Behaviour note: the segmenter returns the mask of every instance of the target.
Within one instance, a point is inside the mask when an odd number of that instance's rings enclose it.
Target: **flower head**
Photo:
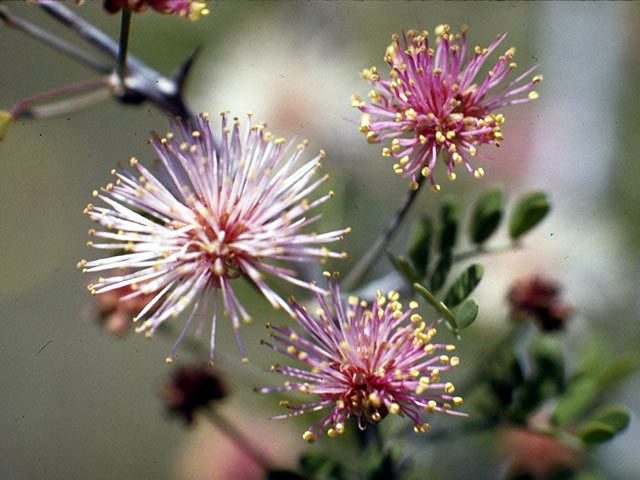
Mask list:
[[[356,415],[360,428],[365,428],[367,422],[376,424],[389,413],[408,417],[415,423],[415,432],[426,432],[431,428],[422,418],[425,413],[441,412],[458,415],[465,415],[451,409],[462,404],[462,397],[453,396],[455,389],[452,383],[440,380],[440,373],[459,364],[459,357],[448,355],[456,346],[431,342],[436,334],[436,322],[427,325],[418,314],[412,312],[419,306],[411,301],[404,312],[397,292],[390,292],[386,298],[379,292],[372,306],[355,297],[349,297],[347,306],[342,304],[338,283],[332,280],[329,285],[332,310],[322,295],[316,295],[320,307],[313,317],[305,308],[293,303],[296,314],[296,322],[305,336],[301,336],[293,328],[269,326],[273,343],[263,341],[270,347],[286,356],[302,363],[306,368],[278,365],[273,366],[271,370],[296,380],[285,382],[283,386],[261,388],[260,393],[295,391],[318,398],[296,406],[282,402],[291,412],[274,418],[286,418],[327,408],[332,409],[327,415],[312,425],[303,435],[304,440],[313,441],[325,432],[331,437],[341,434],[349,417]]]
[[[200,319],[196,334],[202,331],[207,315],[211,320],[211,345],[210,356],[213,361],[218,293],[221,293],[225,314],[230,316],[243,358],[245,354],[238,333],[241,319],[248,323],[250,317],[233,292],[231,282],[242,275],[249,279],[274,307],[283,309],[293,316],[293,309],[265,283],[264,272],[318,293],[325,292],[313,283],[298,279],[295,272],[281,263],[321,262],[328,258],[344,258],[346,254],[329,251],[323,244],[341,239],[350,228],[324,233],[301,233],[302,229],[317,220],[321,215],[307,217],[307,213],[333,196],[330,192],[312,201],[306,198],[329,177],[315,177],[323,152],[296,169],[307,142],[295,146],[264,131],[265,124],[249,126],[243,139],[240,133],[240,121],[235,117],[232,128],[228,126],[227,114],[223,111],[221,143],[216,149],[206,113],[195,121],[195,128],[179,119],[171,120],[171,130],[163,139],[155,135],[150,142],[162,165],[164,183],[134,158],[130,160],[130,169],[120,168],[111,170],[116,180],[93,193],[105,206],[89,204],[84,213],[106,229],[100,230],[90,229],[89,234],[100,241],[89,241],[87,246],[101,250],[116,250],[115,254],[91,261],[81,260],[78,265],[85,272],[113,271],[112,276],[100,279],[88,287],[92,294],[99,294],[129,286],[132,292],[121,299],[126,300],[146,295],[153,295],[133,320],[141,325],[135,330],[151,336],[162,323],[187,309],[191,310],[183,330],[167,359],[169,363],[195,317]]]
[[[175,371],[170,380],[164,383],[161,393],[169,412],[183,418],[187,424],[191,424],[198,409],[206,407],[213,401],[223,399],[227,394],[227,388],[220,375],[207,366],[195,365],[181,366]]]
[[[507,298],[511,307],[511,316],[520,320],[524,320],[531,316],[536,320],[540,328],[545,331],[562,330],[573,312],[573,308],[562,297],[562,287],[558,283],[543,277],[535,276],[515,283],[509,290]]]
[[[136,12],[141,12],[150,7],[159,13],[172,15],[190,19],[191,20],[198,20],[201,16],[205,16],[209,14],[205,1],[189,0],[103,0],[103,5],[106,10],[111,13],[116,13],[123,8],[128,8]]]
[[[387,49],[384,59],[391,69],[388,80],[382,80],[375,66],[364,70],[361,76],[369,81],[373,88],[369,93],[371,104],[367,105],[358,95],[352,96],[352,106],[363,112],[360,129],[371,144],[390,140],[390,145],[382,149],[382,155],[396,159],[393,168],[397,174],[411,178],[411,188],[418,188],[417,176],[428,177],[433,191],[440,191],[433,174],[439,154],[447,166],[448,179],[456,179],[455,166],[461,163],[477,178],[484,176],[484,169],[472,166],[471,159],[475,157],[486,159],[476,148],[483,144],[499,145],[503,137],[501,126],[506,119],[498,110],[504,107],[528,102],[539,97],[532,87],[543,79],[539,74],[522,83],[537,66],[532,67],[511,81],[506,80],[517,66],[512,60],[516,49],[509,48],[483,78],[478,78],[479,71],[492,53],[502,42],[506,35],[501,35],[485,49],[477,45],[472,52],[467,52],[466,27],[462,27],[462,34],[451,34],[449,25],[440,25],[435,30],[436,40],[430,44],[428,32],[410,30],[401,37],[394,34],[392,43]]]

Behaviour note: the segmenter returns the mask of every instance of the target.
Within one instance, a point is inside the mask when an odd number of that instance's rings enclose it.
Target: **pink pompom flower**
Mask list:
[[[390,140],[390,145],[383,148],[382,156],[394,158],[393,168],[396,174],[411,178],[410,188],[417,189],[419,174],[429,179],[432,191],[439,191],[440,187],[433,176],[439,154],[446,165],[448,179],[455,180],[454,166],[461,164],[478,179],[485,175],[483,168],[472,166],[472,158],[487,159],[477,151],[480,145],[491,144],[498,146],[503,138],[501,127],[506,118],[498,111],[504,107],[526,103],[539,97],[532,87],[543,79],[540,74],[525,80],[538,66],[533,66],[514,79],[509,81],[511,73],[518,66],[512,60],[516,49],[509,48],[483,78],[478,74],[489,57],[503,41],[506,35],[501,35],[485,49],[477,45],[472,52],[468,52],[465,26],[460,34],[450,33],[450,25],[439,25],[435,30],[435,42],[430,43],[428,31],[408,30],[401,38],[394,34],[392,43],[387,49],[384,59],[391,69],[388,80],[382,80],[375,66],[364,70],[361,76],[369,81],[373,88],[369,93],[370,104],[366,104],[358,95],[352,95],[351,104],[362,112],[360,129],[371,143],[380,143]]]
[[[338,281],[329,280],[331,307],[321,294],[316,295],[319,306],[314,316],[297,303],[292,302],[296,315],[295,320],[303,335],[292,328],[270,326],[272,341],[262,341],[276,351],[300,363],[303,367],[280,365],[274,365],[271,370],[294,379],[281,386],[260,388],[258,392],[265,393],[296,391],[315,398],[299,405],[291,405],[287,400],[280,403],[292,411],[273,418],[286,418],[326,409],[331,411],[311,426],[302,437],[312,443],[325,432],[332,438],[344,432],[346,421],[352,416],[357,417],[359,428],[364,429],[367,423],[377,424],[389,413],[407,417],[415,423],[415,432],[427,432],[431,426],[423,420],[424,415],[437,412],[459,415],[466,415],[453,409],[463,403],[462,397],[454,396],[455,389],[453,383],[441,381],[440,374],[459,364],[459,357],[448,355],[456,349],[454,345],[431,342],[436,334],[436,322],[427,323],[414,311],[418,306],[417,302],[411,301],[404,311],[397,292],[391,292],[385,297],[379,292],[372,306],[355,297],[349,297],[346,305],[342,303]]]
[[[225,315],[230,316],[244,361],[246,357],[238,332],[241,319],[248,323],[251,318],[234,293],[231,282],[242,276],[251,281],[275,309],[284,309],[293,317],[294,311],[265,281],[265,273],[318,293],[325,292],[313,283],[296,278],[296,272],[284,265],[288,263],[322,262],[328,258],[344,258],[347,254],[330,251],[322,244],[342,239],[350,228],[323,233],[301,233],[322,215],[306,215],[334,195],[332,191],[312,201],[307,197],[328,179],[328,175],[316,177],[324,151],[298,168],[307,140],[296,146],[265,131],[265,124],[251,125],[251,113],[246,134],[241,137],[239,120],[234,118],[232,127],[228,126],[227,112],[222,112],[222,139],[216,148],[206,113],[195,120],[195,128],[178,118],[170,121],[171,130],[163,139],[156,135],[150,142],[162,166],[161,177],[155,175],[132,157],[129,168],[112,169],[115,180],[92,194],[105,205],[88,204],[84,212],[104,229],[88,231],[96,240],[88,241],[88,246],[100,250],[117,250],[113,254],[91,261],[81,260],[78,265],[84,272],[112,271],[111,276],[102,278],[88,287],[92,294],[100,294],[129,286],[131,291],[122,301],[148,295],[153,296],[133,319],[141,325],[136,330],[150,337],[162,323],[190,309],[185,325],[167,359],[169,363],[195,318],[200,318],[196,333],[202,332],[207,316],[211,323],[210,359],[213,360],[218,294],[222,297]]]

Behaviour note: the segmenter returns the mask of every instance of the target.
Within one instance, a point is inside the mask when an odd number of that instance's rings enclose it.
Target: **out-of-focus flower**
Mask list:
[[[508,291],[508,299],[511,309],[511,316],[517,319],[524,320],[532,315],[542,330],[549,331],[562,329],[573,312],[573,308],[561,298],[562,288],[557,282],[538,276],[516,282]]]
[[[539,480],[554,478],[554,475],[564,471],[573,471],[579,465],[580,457],[579,452],[557,439],[547,435],[536,433],[525,428],[511,427],[502,431],[500,436],[503,451],[508,460],[510,474],[507,478],[528,478]]]
[[[149,7],[158,12],[164,14],[174,15],[192,20],[198,20],[201,16],[205,16],[209,14],[209,10],[204,1],[190,0],[104,0],[103,5],[106,10],[111,13],[116,13],[123,8],[128,8],[136,12],[141,12],[145,10]]]
[[[130,285],[127,285],[118,289],[110,291],[102,295],[94,297],[96,299],[95,303],[98,309],[98,317],[104,329],[110,333],[118,336],[127,333],[131,326],[131,318],[145,306],[152,299],[151,295],[130,297],[133,291]],[[129,298],[123,301],[122,298]]]
[[[196,410],[207,407],[212,401],[223,399],[227,394],[227,389],[219,374],[209,367],[200,365],[181,366],[176,370],[169,381],[163,385],[161,393],[167,408],[170,412],[184,419],[187,424],[192,423]]]
[[[233,128],[227,127],[227,114],[223,112],[221,146],[216,150],[206,113],[197,119],[195,129],[178,119],[170,121],[171,131],[163,138],[156,136],[150,141],[163,166],[167,180],[163,183],[133,157],[130,162],[133,171],[121,168],[111,170],[116,180],[92,194],[107,206],[88,205],[84,213],[107,229],[103,231],[90,230],[89,234],[105,242],[88,241],[88,246],[102,250],[119,250],[115,255],[88,262],[82,259],[77,266],[85,272],[116,270],[112,277],[102,278],[88,287],[92,294],[101,294],[127,286],[133,291],[121,300],[153,295],[133,321],[144,320],[135,332],[146,332],[148,338],[167,319],[174,317],[193,304],[190,314],[178,339],[167,358],[169,363],[199,310],[197,334],[201,333],[207,314],[211,319],[211,337],[210,358],[213,362],[218,293],[222,293],[225,315],[230,315],[243,360],[245,353],[238,332],[241,319],[248,323],[251,319],[231,289],[231,281],[241,276],[250,279],[275,309],[282,308],[294,317],[293,309],[264,281],[264,272],[318,293],[324,293],[323,289],[295,277],[295,271],[272,262],[321,262],[328,258],[344,258],[347,254],[329,251],[325,246],[317,245],[342,239],[348,228],[325,233],[300,233],[301,229],[316,221],[321,215],[307,217],[308,212],[333,196],[332,191],[311,202],[306,198],[328,179],[328,175],[315,178],[324,152],[295,169],[307,142],[295,146],[265,131],[265,124],[249,125],[245,137],[241,138],[238,119],[233,119]]]
[[[440,187],[435,181],[434,172],[439,154],[447,166],[448,179],[455,180],[454,166],[461,163],[477,178],[484,176],[484,170],[471,164],[471,157],[487,158],[476,150],[482,144],[500,145],[503,135],[501,127],[506,117],[497,111],[504,107],[528,102],[539,97],[532,87],[543,79],[541,75],[535,75],[525,83],[520,84],[537,66],[532,67],[516,78],[507,82],[509,75],[518,65],[512,61],[516,48],[508,49],[482,79],[475,80],[486,60],[502,42],[506,35],[501,35],[486,48],[475,46],[472,54],[467,52],[466,27],[462,27],[462,34],[451,34],[449,25],[440,25],[435,29],[436,45],[430,45],[427,31],[408,30],[401,38],[394,34],[392,43],[387,49],[384,59],[391,69],[388,80],[382,80],[375,66],[364,70],[361,75],[374,87],[369,93],[371,104],[367,105],[358,95],[352,95],[351,104],[363,113],[360,128],[371,144],[391,140],[390,145],[382,149],[382,156],[396,158],[393,168],[396,174],[411,178],[411,188],[418,188],[417,175],[428,177],[433,191],[439,191]]]
[[[360,428],[364,429],[367,422],[377,424],[389,413],[408,417],[415,423],[415,432],[427,432],[431,426],[422,419],[424,413],[440,412],[458,415],[466,415],[452,409],[462,404],[462,397],[453,396],[455,389],[452,383],[440,381],[440,373],[458,365],[459,357],[447,355],[456,348],[452,345],[431,343],[436,333],[435,322],[429,325],[423,321],[421,316],[412,311],[418,307],[417,302],[410,302],[408,310],[403,311],[397,292],[390,292],[386,298],[379,292],[372,306],[368,308],[367,303],[355,297],[349,297],[347,306],[342,304],[338,281],[329,281],[332,310],[322,295],[316,295],[320,307],[313,318],[305,309],[292,301],[296,314],[296,322],[306,336],[302,337],[293,328],[269,326],[274,343],[264,342],[268,346],[288,357],[302,363],[306,368],[278,365],[273,366],[272,370],[296,380],[285,382],[283,386],[260,388],[261,393],[295,391],[320,398],[295,406],[286,401],[280,403],[293,411],[273,418],[285,418],[328,408],[332,411],[311,426],[302,436],[311,443],[326,431],[331,438],[343,433],[346,421],[352,415],[356,416]],[[447,352],[437,356],[436,351]]]

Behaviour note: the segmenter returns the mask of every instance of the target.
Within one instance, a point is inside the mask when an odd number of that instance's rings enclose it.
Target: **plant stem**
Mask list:
[[[420,190],[420,186],[424,179],[421,175],[418,181],[418,188],[414,190],[410,189],[399,208],[396,211],[389,219],[386,225],[379,236],[374,243],[364,255],[351,270],[342,283],[342,287],[345,291],[352,290],[359,280],[370,269],[374,262],[378,260],[382,252],[392,239],[402,221],[405,217],[418,194]]]
[[[108,91],[109,83],[108,77],[104,77],[98,80],[89,81],[54,89],[20,101],[13,106],[10,112],[14,117],[42,117],[42,115],[38,115],[36,109],[29,109],[32,105],[55,99],[60,97],[87,91],[97,100],[105,99],[104,91]],[[68,108],[74,105],[78,108],[87,106],[88,96],[73,98],[67,101],[57,103],[58,111],[69,111],[74,108]],[[52,113],[44,116],[51,116],[55,114],[56,109],[52,109]],[[99,92],[101,93],[100,99],[94,95]]]
[[[510,250],[514,250],[520,248],[520,245],[517,243],[509,243],[511,244],[504,245],[497,247],[492,247],[488,248],[482,247],[477,247],[473,249],[463,252],[454,255],[452,261],[455,263],[463,261],[478,256],[486,254],[494,254],[503,253]]]
[[[117,69],[121,87],[126,91],[127,57],[128,47],[132,13],[130,8],[124,7],[122,10],[122,15],[119,46]]]
[[[47,31],[42,29],[38,26],[18,17],[11,15],[5,7],[0,6],[0,21],[2,21],[8,26],[23,32],[56,50],[102,74],[109,73],[112,69],[110,66],[94,58],[83,50]]]
[[[194,117],[186,106],[182,97],[182,89],[186,74],[179,75],[176,80],[167,78],[148,66],[132,55],[127,55],[126,61],[127,77],[127,90],[115,96],[123,103],[138,104],[146,100],[150,101],[163,110],[187,118]],[[104,53],[115,62],[117,62],[120,50],[119,45],[104,33],[60,3],[51,2],[39,5],[45,12]],[[184,63],[188,68],[193,60],[193,56]],[[184,65],[179,74],[185,71]]]
[[[226,435],[245,453],[258,465],[262,467],[266,471],[272,470],[271,469],[272,462],[266,458],[259,449],[252,444],[246,436],[217,412],[211,409],[206,410],[208,419],[215,425]]]

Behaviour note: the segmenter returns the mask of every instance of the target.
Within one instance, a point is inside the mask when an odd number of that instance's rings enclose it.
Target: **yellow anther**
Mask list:
[[[388,147],[384,147],[382,150],[382,156],[385,157],[390,157],[391,155],[391,151]]]
[[[454,405],[459,406],[463,404],[463,398],[459,396],[455,396],[457,397],[453,397],[453,401]]]
[[[447,394],[451,394],[455,392],[455,388],[453,384],[451,382],[447,382],[445,385],[444,390]]]
[[[400,411],[400,405],[394,402],[388,408],[389,412],[397,415]]]
[[[453,368],[454,367],[458,365],[459,365],[460,361],[459,357],[455,356],[450,358],[450,364]]]
[[[422,321],[422,319],[421,315],[417,314],[412,314],[410,317],[410,321],[413,323],[417,323],[421,321]]]
[[[427,176],[428,178],[431,172],[429,168],[430,167],[423,167],[421,171],[422,176],[426,178]]]
[[[419,306],[418,302],[412,300],[409,304],[409,308],[413,310],[418,308]]]
[[[528,95],[528,98],[531,100],[535,100],[539,98],[539,94],[535,91],[530,91]]]
[[[436,141],[439,143],[444,143],[446,139],[445,135],[440,131],[437,131],[435,135]]]
[[[449,362],[450,361],[449,356],[445,355],[441,355],[440,357],[440,361],[443,365],[447,365]]]
[[[365,104],[361,99],[361,98],[358,94],[355,94],[351,95],[351,106],[354,108],[360,108],[365,106]]]
[[[456,135],[455,131],[451,130],[448,130],[446,134],[446,138],[449,140],[451,140],[456,137]]]
[[[306,442],[313,443],[314,441],[313,433],[311,431],[305,431],[302,437]]]
[[[410,108],[403,113],[405,113],[405,117],[409,120],[415,120],[417,115],[416,111],[412,108]]]
[[[397,152],[400,150],[400,146],[399,141],[398,139],[393,139],[391,143],[391,149],[393,152]]]
[[[448,179],[451,181],[455,181],[457,177],[455,172],[451,172],[449,173],[448,174]]]
[[[539,74],[537,75],[535,75],[532,80],[533,83],[538,83],[542,81],[543,81],[543,76]]]
[[[377,133],[376,135],[376,133],[372,131],[368,131],[366,135],[367,137],[367,141],[372,144],[376,142]]]
[[[422,145],[426,144],[427,140],[427,138],[423,135],[419,135],[419,141],[421,145]]]
[[[409,185],[409,189],[414,191],[418,190],[419,186],[420,185],[416,182],[411,181]]]
[[[439,184],[434,184],[433,186],[432,184],[431,190],[433,193],[437,193],[439,192],[441,188]]]
[[[428,400],[426,407],[425,405],[425,410],[429,413],[433,413],[435,410],[437,406],[437,404],[434,400],[430,400],[429,402]]]
[[[485,171],[480,167],[474,171],[474,177],[477,179],[484,177],[485,173]]]
[[[428,354],[433,354],[435,350],[435,348],[433,344],[427,344],[424,348],[424,352]]]
[[[399,161],[400,165],[403,166],[407,165],[407,163],[409,163],[410,158],[408,155],[404,155]]]

